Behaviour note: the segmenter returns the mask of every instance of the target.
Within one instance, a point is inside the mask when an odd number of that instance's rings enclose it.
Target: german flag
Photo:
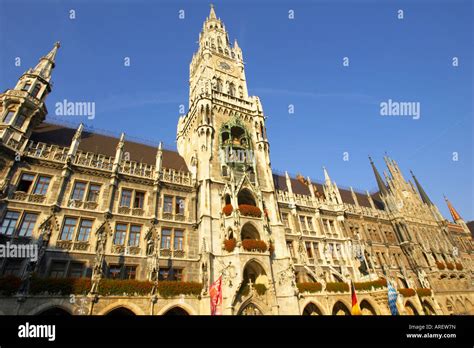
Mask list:
[[[357,299],[357,298],[354,285],[351,279],[351,290],[352,304],[351,315],[362,315]]]

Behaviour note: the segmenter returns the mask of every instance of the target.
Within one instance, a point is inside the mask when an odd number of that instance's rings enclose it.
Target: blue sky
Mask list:
[[[266,116],[273,168],[322,180],[322,165],[326,166],[332,178],[341,186],[351,186],[363,190],[376,190],[376,185],[367,157],[370,153],[381,171],[385,170],[382,158],[385,151],[398,162],[407,179],[412,168],[431,198],[448,218],[442,194],[446,194],[466,220],[474,219],[473,200],[473,10],[471,1],[413,1],[214,1],[217,14],[224,22],[231,40],[237,38],[244,55],[249,93],[260,96]],[[19,76],[30,67],[59,40],[61,44],[53,77],[54,87],[47,101],[49,112],[54,117],[55,103],[66,99],[72,101],[92,101],[96,103],[96,118],[57,116],[61,121],[85,124],[117,135],[124,130],[128,136],[154,142],[163,141],[168,148],[174,148],[179,105],[188,105],[189,62],[197,47],[198,34],[209,11],[209,1],[50,1],[0,0],[0,90],[11,88]],[[380,103],[388,100],[420,102],[421,118],[380,116]],[[21,68],[14,65],[15,56],[23,59]],[[131,67],[124,67],[124,57],[131,57]],[[342,57],[349,57],[350,67],[343,67]],[[452,57],[459,57],[459,67],[452,67]],[[76,10],[76,20],[69,19],[70,9]],[[398,9],[404,10],[404,20],[397,19]],[[295,10],[295,19],[288,20],[289,9]],[[295,114],[288,114],[288,104],[294,104]],[[185,10],[185,19],[177,18],[180,9]],[[343,152],[349,152],[349,161],[343,161]],[[458,152],[459,160],[453,162],[453,152]]]

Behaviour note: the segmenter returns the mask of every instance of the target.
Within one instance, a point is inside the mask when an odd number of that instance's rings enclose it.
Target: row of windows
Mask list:
[[[17,187],[17,191],[42,195],[46,195],[49,186],[51,181],[51,177],[47,176],[24,173],[21,177]],[[88,202],[97,202],[100,195],[101,185],[99,184],[89,182],[75,181],[71,195],[71,200],[83,201],[85,197]],[[120,207],[136,208],[143,209],[145,198],[145,192],[125,188],[121,190]],[[166,213],[184,214],[185,208],[185,199],[181,197],[177,197],[165,195],[164,198],[163,211]]]
[[[0,233],[8,236],[12,236],[29,237],[31,236],[37,220],[39,214],[30,212],[24,212],[22,213],[14,211],[7,211],[5,216],[0,227]],[[18,227],[18,221],[22,221],[21,222]]]
[[[9,236],[16,235],[24,237],[30,237],[32,233],[38,218],[38,214],[29,212],[22,213],[8,210],[0,226],[0,233]],[[90,236],[94,220],[74,217],[65,217],[59,238],[62,241],[70,241],[74,240],[83,242],[87,242]],[[142,226],[133,224],[117,223],[115,229],[113,244],[118,245],[139,246]],[[174,250],[184,250],[184,231],[179,229],[173,229],[163,228],[161,232],[161,249],[171,249],[172,245]],[[17,229],[18,221],[22,222]]]
[[[61,260],[53,260],[49,268],[48,276],[52,278],[75,278],[90,277],[91,270],[87,268],[84,262]],[[107,271],[107,277],[113,279],[136,279],[137,271],[137,265],[129,265],[109,264]],[[158,280],[179,281],[183,279],[183,268],[160,267],[158,273]],[[3,276],[11,275],[19,277],[22,269],[23,260],[17,259],[8,259],[3,268]]]

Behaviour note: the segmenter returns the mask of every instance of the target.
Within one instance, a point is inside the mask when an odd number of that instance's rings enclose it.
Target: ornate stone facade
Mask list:
[[[0,296],[0,314],[37,314],[57,307],[72,314],[106,314],[119,308],[138,314],[210,314],[208,288],[219,276],[223,276],[223,314],[349,314],[351,294],[340,283],[374,282],[380,278],[388,279],[400,292],[398,307],[401,314],[473,314],[474,294],[472,285],[473,243],[466,224],[449,203],[454,223],[443,218],[416,178],[406,181],[395,160],[384,157],[389,173],[383,179],[370,159],[379,190],[375,195],[340,189],[324,169],[325,182],[314,184],[307,178],[272,173],[264,112],[258,97],[248,95],[242,52],[236,41],[231,45],[224,25],[212,8],[199,36],[199,47],[190,64],[189,113],[179,118],[177,130],[178,153],[127,141],[124,135],[117,139],[85,131],[82,125],[76,130],[44,123],[47,112],[44,101],[51,88],[50,80],[59,44],[33,68],[21,76],[15,88],[0,94],[0,138],[1,242],[38,244],[39,257],[36,262],[14,259],[0,259],[0,275],[17,275],[23,284],[18,294]],[[80,277],[91,279],[89,291],[72,297],[50,292],[30,293],[32,277],[57,278]],[[359,303],[364,314],[389,314],[386,288],[374,286],[358,290]],[[126,278],[152,282],[154,288],[146,293],[103,295],[101,289],[106,278]],[[202,283],[201,294],[162,295],[159,284],[164,281]]]

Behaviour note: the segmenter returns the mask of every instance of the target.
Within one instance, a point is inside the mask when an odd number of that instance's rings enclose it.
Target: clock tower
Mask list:
[[[277,300],[276,293],[295,290],[286,288],[278,292],[270,278],[274,271],[288,268],[289,254],[285,241],[284,229],[279,216],[269,154],[269,146],[265,125],[265,118],[259,98],[248,94],[242,51],[236,40],[232,46],[223,22],[218,19],[212,5],[199,37],[199,46],[190,63],[189,98],[189,112],[180,118],[177,129],[177,150],[185,160],[197,184],[196,211],[197,227],[199,231],[200,249],[208,251],[211,281],[230,272],[227,267],[232,267],[235,277],[224,289],[224,306],[228,307],[227,314],[239,312],[239,307],[245,299],[241,293],[242,287],[255,282],[268,289],[267,311],[277,311]],[[247,265],[251,260],[259,264]],[[228,248],[229,244],[235,244],[235,248]]]

